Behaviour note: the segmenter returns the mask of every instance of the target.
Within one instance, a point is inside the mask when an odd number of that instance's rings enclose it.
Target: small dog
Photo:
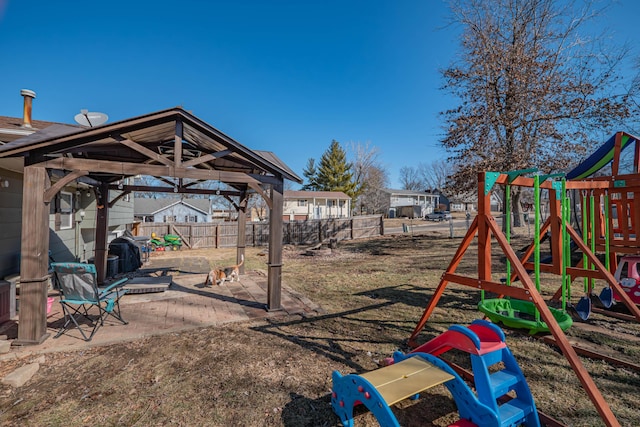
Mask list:
[[[232,282],[234,281],[239,281],[239,267],[243,265],[244,261],[244,255],[241,255],[241,261],[239,264],[228,267],[222,268],[217,268],[210,271],[205,282],[204,286],[213,285],[213,284],[220,285],[226,281]]]

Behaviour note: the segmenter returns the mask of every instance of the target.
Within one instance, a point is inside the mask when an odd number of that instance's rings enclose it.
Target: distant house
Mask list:
[[[478,209],[478,198],[476,192],[470,192],[459,193],[455,195],[449,196],[449,209],[453,212],[476,212]],[[503,208],[503,194],[500,192],[491,192],[490,203],[490,210],[493,212],[502,212]],[[445,195],[441,195],[441,202],[445,199]]]
[[[211,204],[209,199],[181,198],[134,198],[134,217],[136,221],[145,222],[172,222],[187,223],[192,222],[202,223],[211,222]]]
[[[477,194],[474,192],[462,192],[448,197],[450,203],[449,210],[453,211],[462,212],[473,212],[477,211]]]
[[[389,205],[388,216],[391,218],[403,216],[412,217],[423,217],[438,207],[440,195],[427,192],[414,191],[410,190],[380,189],[381,193],[388,199],[388,207]]]
[[[339,218],[346,218],[351,216],[351,197],[342,192],[328,191],[285,191],[283,197],[284,201],[283,214],[285,220],[299,220],[316,219]]]
[[[230,221],[237,217],[237,213],[229,209],[221,208],[213,208],[211,211],[212,222],[221,222]]]

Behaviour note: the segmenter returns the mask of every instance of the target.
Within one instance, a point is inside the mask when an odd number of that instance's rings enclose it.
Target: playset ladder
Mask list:
[[[539,426],[539,421],[535,404],[526,380],[510,349],[506,346],[504,332],[495,324],[482,320],[476,320],[468,327],[453,325],[446,332],[415,349],[417,353],[425,352],[436,355],[455,349],[470,354],[474,379],[475,397],[480,404],[487,407],[497,415],[498,424],[479,413],[476,403],[467,398],[470,390],[450,390],[454,396],[461,418],[474,423],[479,426],[514,426],[518,425]],[[501,404],[503,396],[510,392],[515,392],[516,397]],[[495,366],[502,361],[501,369],[495,371]]]
[[[454,325],[446,332],[420,347],[420,351],[431,350],[434,354],[424,352],[405,354],[397,352],[393,355],[395,364],[360,375],[352,374],[343,376],[336,370],[333,374],[332,407],[345,427],[353,426],[353,406],[363,403],[375,416],[381,427],[400,427],[390,406],[439,384],[444,384],[451,393],[457,405],[461,420],[452,425],[486,427],[539,426],[537,411],[527,383],[515,359],[504,342],[504,335],[498,327],[486,321],[476,321],[468,327]],[[475,381],[475,393],[446,362],[435,356],[451,349],[463,350],[471,355]],[[516,392],[516,397],[500,405],[497,400],[510,392]],[[504,362],[504,368],[490,374],[489,369],[499,362]]]

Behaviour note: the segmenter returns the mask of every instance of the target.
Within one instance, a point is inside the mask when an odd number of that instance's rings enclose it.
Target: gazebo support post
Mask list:
[[[108,245],[107,239],[108,229],[109,203],[109,184],[106,182],[102,182],[96,193],[97,214],[96,218],[95,253],[94,261],[96,268],[97,279],[99,284],[103,284],[106,278],[107,265]]]
[[[20,273],[20,309],[18,327],[18,337],[13,345],[32,345],[39,344],[48,338],[46,319],[46,305],[49,277],[48,271],[49,229],[49,203],[45,202],[44,193],[51,185],[46,169],[42,167],[26,166],[24,170],[23,191],[21,256]]]
[[[238,229],[237,234],[237,263],[240,263],[245,256],[246,236],[246,224],[247,196],[247,192],[242,190],[238,207],[238,216],[237,225]],[[240,274],[244,274],[245,270],[244,262],[240,269]]]
[[[269,218],[269,249],[267,310],[272,311],[281,309],[281,291],[282,249],[283,227],[283,177],[277,177],[278,182],[271,185],[271,206]]]

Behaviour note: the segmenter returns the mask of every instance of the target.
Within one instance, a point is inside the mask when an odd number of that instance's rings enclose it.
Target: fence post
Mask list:
[[[217,223],[215,227],[216,233],[215,247],[218,248],[220,247],[220,225],[218,224]]]

